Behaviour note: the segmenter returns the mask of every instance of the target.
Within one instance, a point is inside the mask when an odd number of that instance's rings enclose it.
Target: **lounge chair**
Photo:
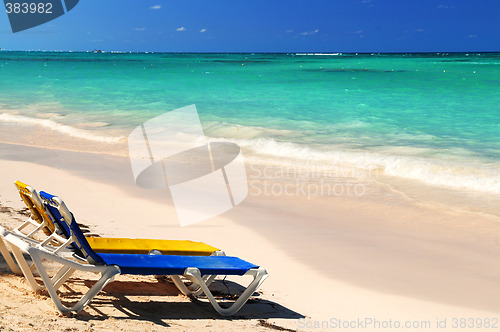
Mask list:
[[[75,258],[86,261],[87,265],[64,257],[48,246],[35,246],[24,237],[13,234],[7,234],[4,238],[10,243],[26,253],[30,254],[51,297],[61,312],[73,311],[80,312],[113,277],[119,274],[152,275],[172,275],[177,286],[185,295],[197,295],[181,282],[179,276],[187,278],[204,293],[216,311],[223,315],[231,315],[237,312],[265,279],[268,275],[265,269],[235,257],[225,256],[189,256],[169,255],[117,254],[97,253],[92,249],[73,216],[62,201],[57,197],[44,192],[39,192],[42,201],[52,214],[56,215],[57,210],[61,221],[66,223],[70,231],[73,246]],[[207,275],[251,275],[253,279],[249,286],[229,308],[222,308],[212,294],[203,278]],[[70,307],[63,305],[56,291],[70,276],[76,270],[97,272],[101,274],[101,278],[92,287],[77,303]],[[64,266],[51,280],[42,264],[42,259],[56,262]]]
[[[70,255],[74,253],[67,249],[69,245],[74,251],[78,252],[78,248],[72,244],[70,237],[70,231],[66,223],[62,222],[58,211],[53,209],[54,216],[42,202],[37,190],[17,180],[15,184],[23,201],[31,212],[31,217],[15,229],[13,233],[30,238],[34,245],[51,246],[50,250],[55,251],[62,255]],[[87,241],[95,252],[102,253],[145,254],[153,253],[166,255],[213,256],[225,256],[224,252],[217,248],[208,245],[204,243],[184,240],[166,240],[144,239],[86,237]],[[20,252],[11,247],[12,253],[18,264],[16,265],[3,241],[0,244],[0,251],[13,273],[24,274],[33,291],[37,292],[42,288],[36,281],[33,273],[36,269],[35,264],[29,265]],[[173,283],[185,294],[198,296],[203,290],[195,285],[185,286],[179,277],[171,276]],[[203,278],[206,284],[210,285],[216,277],[208,275]],[[44,234],[40,234],[42,229]]]

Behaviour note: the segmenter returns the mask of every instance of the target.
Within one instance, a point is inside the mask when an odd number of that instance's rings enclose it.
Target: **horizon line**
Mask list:
[[[95,50],[36,50],[15,50],[1,49],[0,47],[0,52],[32,52],[65,53],[94,53],[98,54],[109,53],[118,54],[122,53],[131,54],[285,54],[308,55],[340,55],[347,54],[351,55],[356,54],[368,54],[372,55],[377,54],[465,54],[472,53],[476,54],[487,53],[500,53],[500,51],[479,51],[475,50],[471,51],[411,51],[407,52],[395,51],[383,51],[385,52],[369,51],[358,52],[352,51],[345,52],[337,51],[291,51],[285,52],[263,51],[250,51],[246,52],[238,51],[230,51],[220,52],[212,51],[208,52],[196,51],[189,52],[183,51],[118,51],[110,50],[108,51],[95,49]]]

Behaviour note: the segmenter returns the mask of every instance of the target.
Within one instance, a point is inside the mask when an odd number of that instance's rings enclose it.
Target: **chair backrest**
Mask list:
[[[45,209],[36,190],[30,186],[20,181],[16,181],[15,185],[19,192],[21,198],[25,204],[29,209],[31,213],[31,219],[40,225],[44,224],[43,231],[46,235],[51,235],[55,230],[55,228],[52,217]]]
[[[60,224],[61,228],[64,228],[69,234],[67,235],[73,239],[72,248],[78,256],[86,259],[90,264],[105,264],[101,257],[92,249],[76,221],[73,215],[66,206],[66,204],[58,197],[47,193],[42,190],[39,194],[44,205],[54,217],[55,222]]]

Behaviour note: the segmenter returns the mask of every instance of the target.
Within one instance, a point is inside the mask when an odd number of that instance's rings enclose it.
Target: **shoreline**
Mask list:
[[[340,144],[326,145],[308,144],[289,141],[285,138],[292,132],[261,127],[248,127],[228,124],[223,126],[209,122],[204,130],[210,134],[206,137],[209,142],[230,142],[241,146],[246,161],[263,167],[267,166],[305,170],[314,176],[315,172],[338,178],[352,177],[367,181],[378,180],[380,185],[392,187],[403,194],[409,194],[418,200],[428,198],[427,192],[429,188],[445,195],[435,195],[430,201],[439,201],[449,195],[458,201],[444,199],[442,203],[456,206],[467,206],[472,202],[488,201],[489,205],[469,206],[470,210],[479,211],[486,209],[488,213],[500,216],[500,208],[491,209],[494,205],[494,200],[500,199],[500,179],[498,175],[500,163],[485,159],[467,159],[472,156],[450,154],[431,147],[423,148],[415,146],[381,146],[377,149],[358,149]],[[2,122],[1,114],[17,117],[19,115],[0,112],[0,143],[24,146],[125,157],[129,155],[127,137],[133,128],[101,128],[97,130],[73,124],[65,124],[53,121],[50,117],[44,118],[20,116],[24,120],[20,122]],[[440,157],[425,157],[439,152]],[[420,194],[415,188],[424,192]]]
[[[281,173],[270,181],[288,181],[287,176],[279,176],[287,172],[292,172],[292,179],[296,178],[302,181],[316,183],[321,187],[321,181],[334,182],[338,179],[345,184],[345,178],[352,182],[354,187],[358,182],[363,185],[376,186],[378,191],[388,190],[400,195],[419,202],[462,211],[482,212],[500,217],[500,206],[496,203],[500,197],[500,193],[492,192],[487,188],[479,190],[480,184],[474,185],[474,189],[455,184],[451,186],[430,182],[428,183],[412,176],[404,177],[387,172],[382,165],[373,165],[369,167],[370,162],[364,159],[362,151],[358,152],[358,156],[352,156],[356,160],[346,163],[338,160],[325,164],[325,160],[318,163],[290,158],[294,151],[282,152],[273,158],[265,148],[262,152],[256,150],[252,145],[248,145],[245,139],[225,139],[212,137],[207,140],[213,142],[231,142],[241,146],[247,167],[247,173],[251,172],[253,164],[260,169],[274,169],[274,174]],[[37,149],[45,149],[75,153],[83,153],[128,159],[128,147],[126,137],[112,143],[98,142],[80,137],[71,136],[57,131],[47,130],[42,126],[31,124],[0,123],[0,144],[18,146],[20,150],[26,147]],[[475,181],[479,181],[484,174],[477,173]],[[453,172],[459,169],[458,165],[453,165]],[[456,183],[460,184],[460,179],[456,177]],[[108,137],[116,140],[117,135]],[[120,134],[125,135],[126,131],[121,130]],[[343,151],[338,153],[344,154],[352,153]],[[311,150],[316,154],[322,151]],[[470,177],[464,180],[472,181]],[[429,173],[428,177],[435,176]],[[264,148],[260,145],[258,149]]]

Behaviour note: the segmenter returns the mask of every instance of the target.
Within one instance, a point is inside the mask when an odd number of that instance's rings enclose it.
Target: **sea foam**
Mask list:
[[[66,134],[73,137],[99,142],[108,143],[116,143],[124,140],[126,138],[122,136],[118,137],[114,137],[98,135],[90,131],[82,129],[59,123],[53,120],[49,119],[45,119],[28,117],[20,115],[16,115],[7,113],[0,113],[0,122],[5,122],[21,124],[30,125],[40,126],[61,133]],[[95,127],[100,127],[103,125],[100,123]]]
[[[444,187],[461,190],[470,190],[495,194],[500,194],[500,165],[476,165],[469,163],[459,163],[456,159],[450,160],[393,154],[389,152],[357,151],[341,150],[342,146],[324,146],[312,147],[307,145],[288,142],[281,142],[271,138],[259,138],[255,139],[230,139],[230,141],[239,145],[247,151],[245,157],[246,161],[289,167],[306,167],[324,170],[353,169],[345,174],[351,175],[360,174],[379,174],[375,170],[381,170],[380,174],[416,180],[429,185]],[[212,138],[211,141],[228,141],[228,139]],[[358,172],[363,169],[368,172]]]

